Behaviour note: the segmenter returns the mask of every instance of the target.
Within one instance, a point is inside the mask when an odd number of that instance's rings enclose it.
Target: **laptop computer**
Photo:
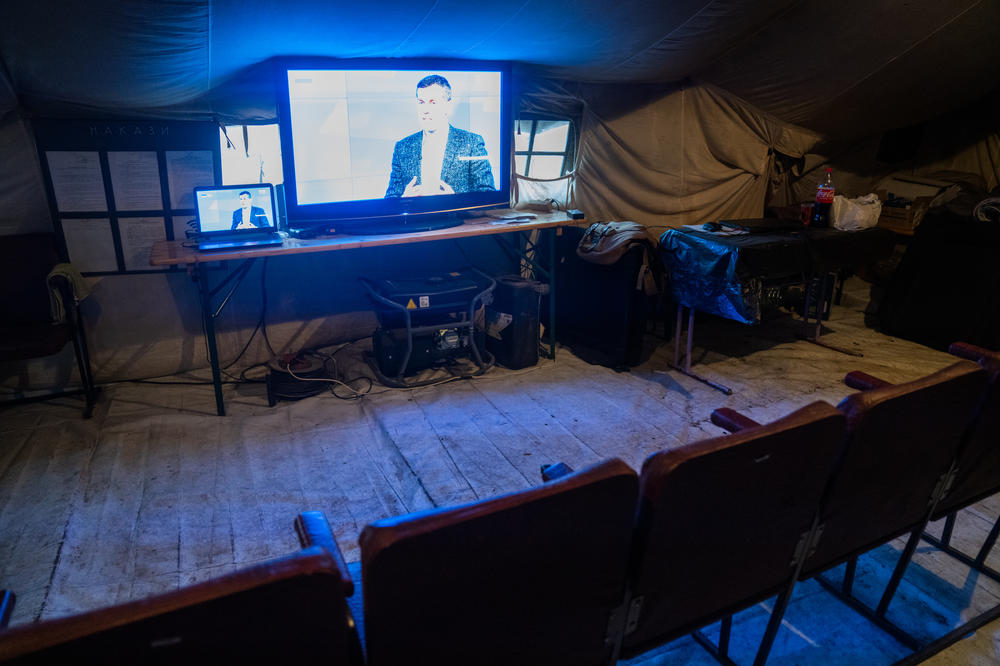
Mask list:
[[[744,219],[722,220],[717,223],[724,229],[735,229],[744,231],[750,233],[769,233],[795,231],[802,231],[803,227],[801,220],[796,219],[765,218],[761,219]]]
[[[271,184],[261,184],[197,187],[194,191],[199,233],[198,251],[224,250],[281,244],[283,240],[276,230],[276,204],[274,188]]]

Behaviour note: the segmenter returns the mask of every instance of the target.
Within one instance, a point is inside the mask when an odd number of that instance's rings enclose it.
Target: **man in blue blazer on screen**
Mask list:
[[[252,194],[248,191],[244,190],[239,193],[240,208],[236,209],[233,213],[231,230],[251,228],[258,228],[269,227],[270,225],[267,215],[264,209],[260,207],[252,205]]]
[[[452,89],[447,79],[439,75],[431,75],[424,78],[417,84],[416,95],[417,112],[421,130],[400,140],[395,144],[390,179],[385,197],[409,197],[487,191],[496,189],[483,138],[479,134],[456,128],[449,123],[452,107]]]

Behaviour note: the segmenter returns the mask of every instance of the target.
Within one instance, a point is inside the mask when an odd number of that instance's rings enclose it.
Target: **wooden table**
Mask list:
[[[465,220],[461,225],[449,228],[400,234],[370,235],[335,235],[309,239],[286,237],[281,245],[253,248],[200,252],[191,240],[157,241],[151,251],[150,264],[154,266],[185,265],[198,284],[202,317],[206,334],[218,415],[225,415],[221,377],[214,323],[252,263],[259,258],[427,242],[493,235],[500,242],[501,236],[513,233],[525,234],[538,230],[547,230],[554,235],[560,235],[562,227],[587,225],[586,220],[573,220],[564,212],[534,213],[516,212],[532,219],[509,221],[496,218],[515,211],[489,211],[495,217],[479,217]],[[555,357],[555,287],[554,272],[542,269],[534,259],[533,254],[512,249],[521,259],[529,261],[536,272],[549,281],[549,325],[548,330],[550,357]],[[240,265],[213,287],[208,284],[207,264],[232,260],[242,261]],[[212,303],[213,297],[227,286],[231,286],[215,312]],[[549,245],[549,267],[555,263],[555,238]]]
[[[904,237],[912,237],[915,232],[915,227],[905,221],[893,218],[880,218],[876,227],[886,229]]]

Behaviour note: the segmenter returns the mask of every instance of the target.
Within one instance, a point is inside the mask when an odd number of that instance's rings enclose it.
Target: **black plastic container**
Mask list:
[[[498,363],[510,369],[518,369],[536,365],[538,361],[539,335],[539,312],[541,296],[549,291],[547,284],[512,275],[498,277],[493,303],[486,308],[486,322],[487,326],[486,347],[495,357]]]

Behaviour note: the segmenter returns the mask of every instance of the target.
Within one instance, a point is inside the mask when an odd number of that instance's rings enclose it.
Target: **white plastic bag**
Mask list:
[[[873,193],[853,199],[848,199],[841,195],[835,195],[832,207],[833,226],[837,229],[848,231],[865,229],[876,226],[881,212],[882,205],[876,194]]]

